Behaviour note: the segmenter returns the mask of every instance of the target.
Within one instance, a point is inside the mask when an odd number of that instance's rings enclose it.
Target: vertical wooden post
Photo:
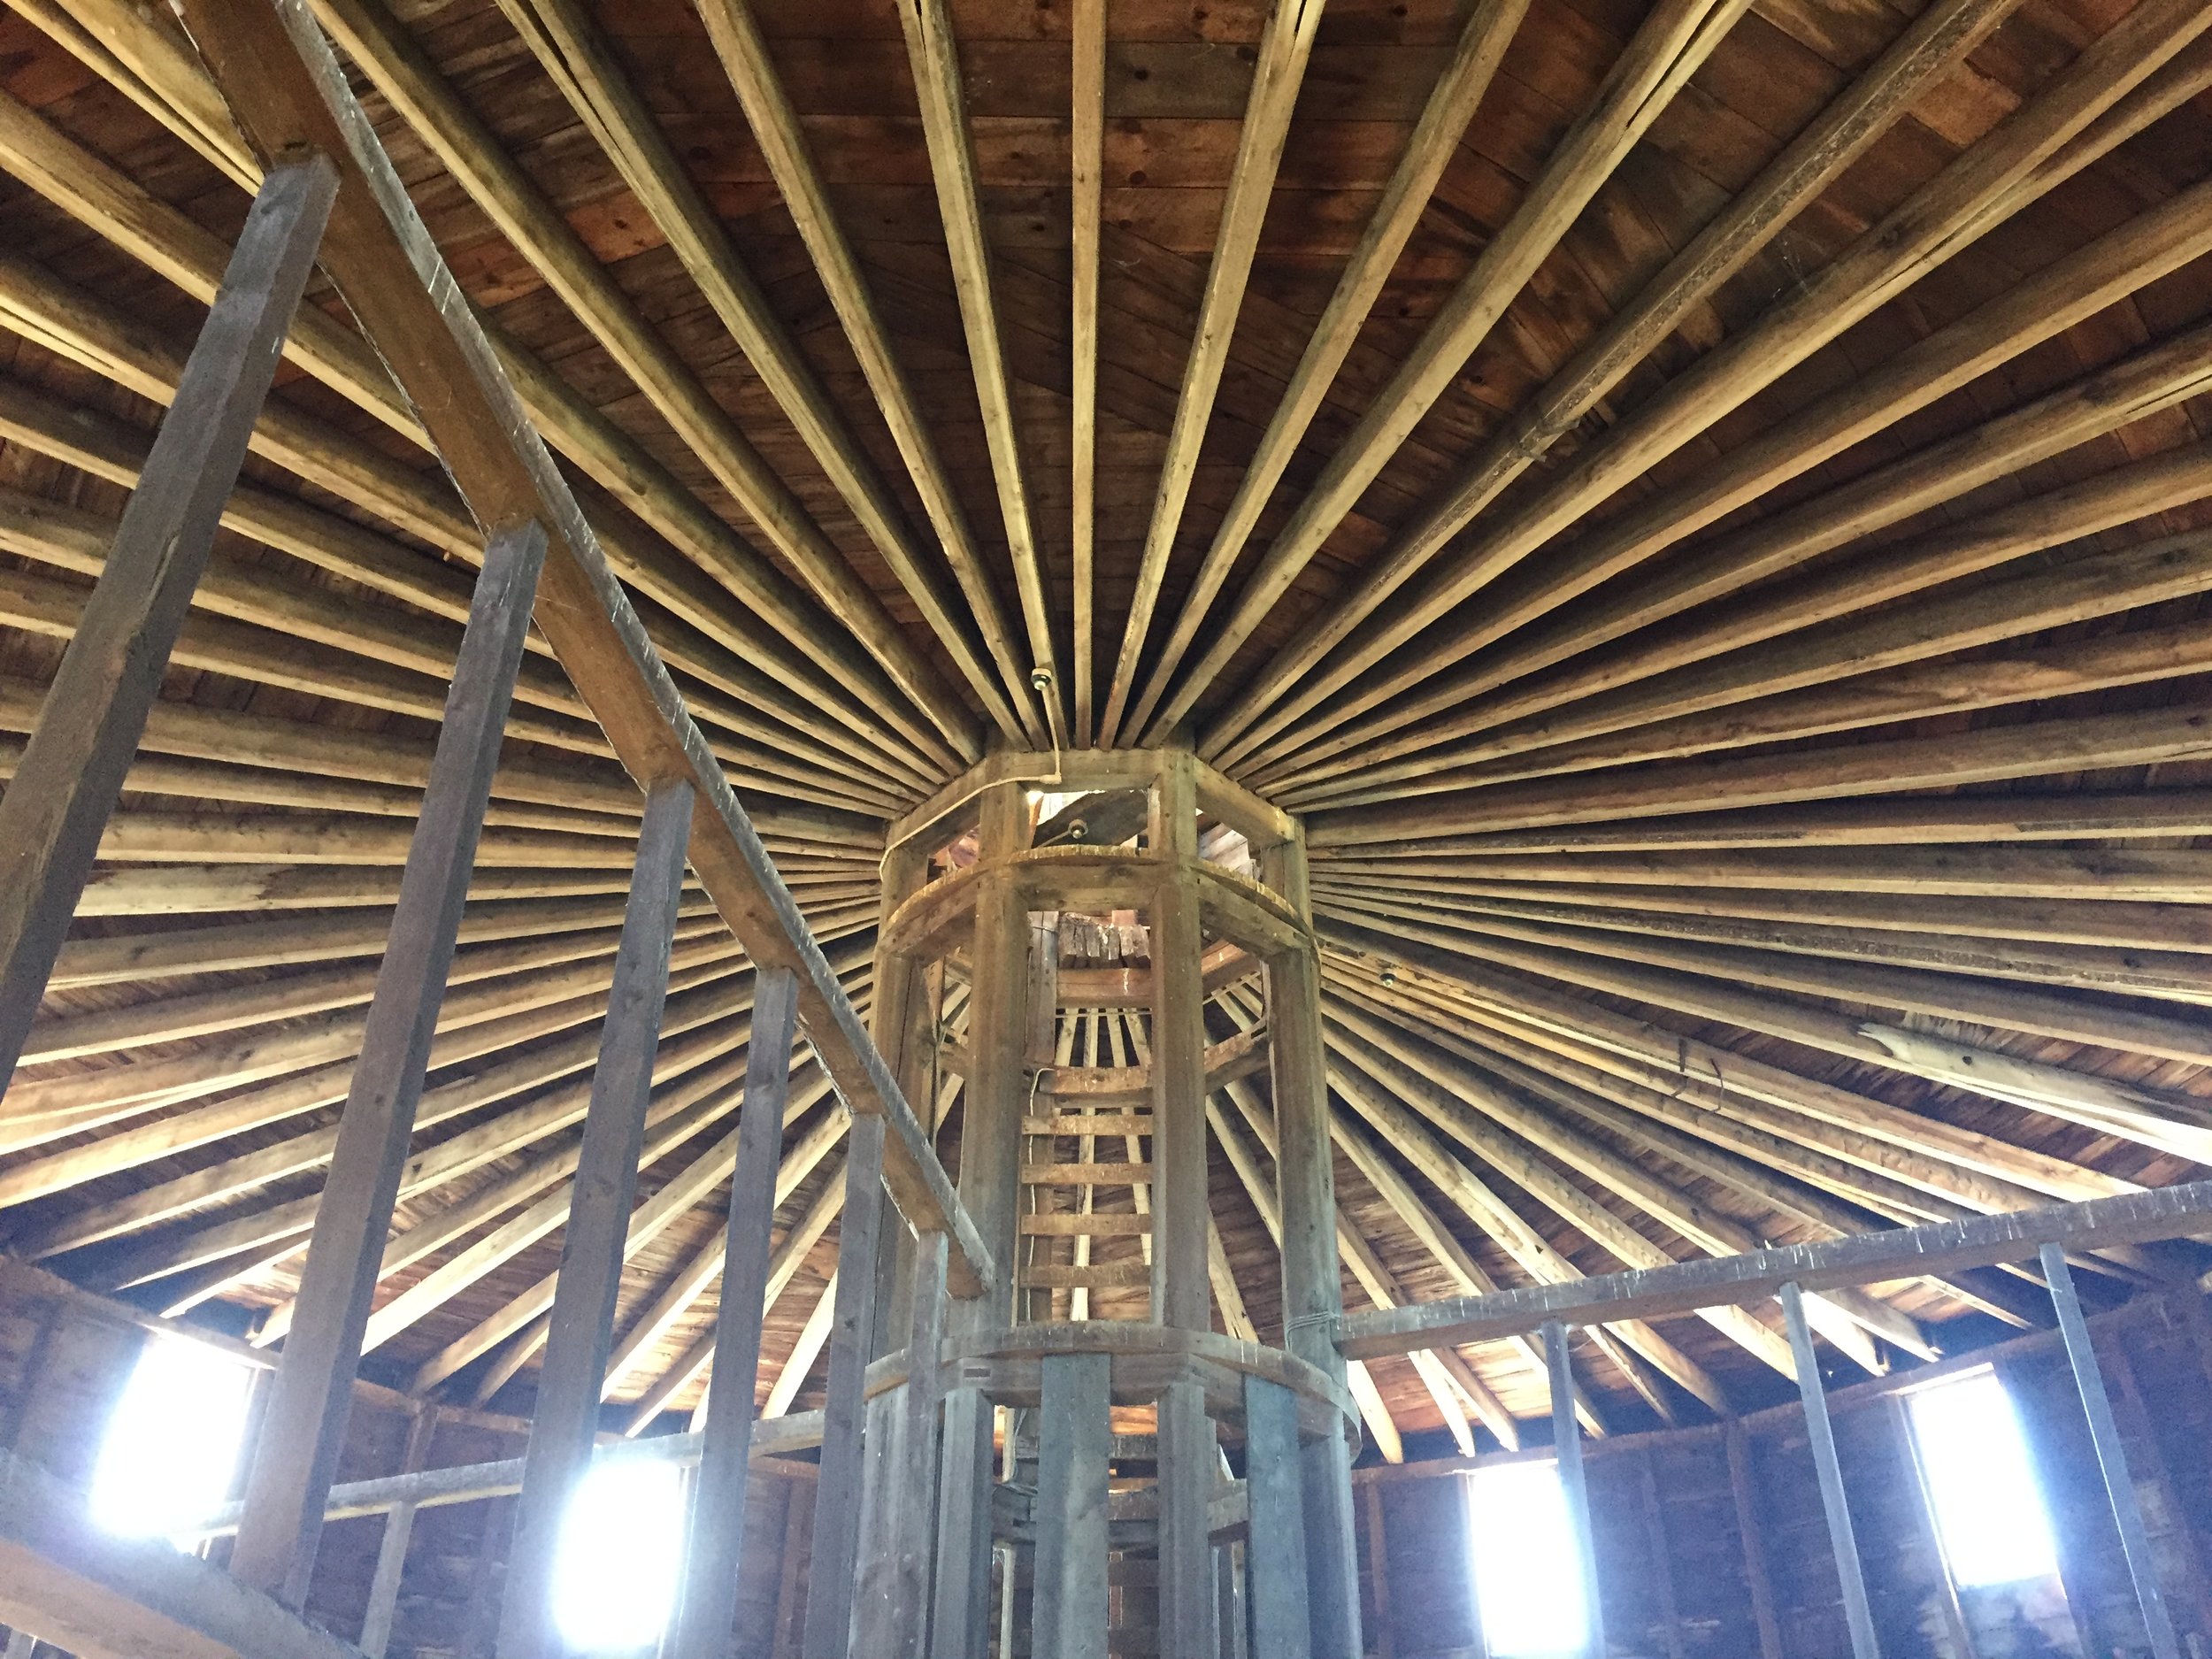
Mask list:
[[[1312,1651],[1296,1402],[1294,1394],[1280,1384],[1248,1375],[1243,1386],[1246,1424],[1246,1473],[1251,1537],[1261,1546],[1248,1555],[1252,1640],[1256,1652],[1273,1659],[1308,1659]]]
[[[1026,850],[1033,830],[1025,791],[1020,784],[1002,784],[985,790],[979,802],[979,856],[987,870],[979,879],[973,931],[970,1041],[975,1067],[965,1090],[957,1191],[992,1257],[1006,1270],[1006,1279],[985,1296],[966,1300],[951,1311],[955,1334],[979,1333],[1009,1323],[1014,1309],[1021,1118],[1027,1105],[1027,1080],[1023,1069],[1030,1028],[1026,999],[1030,931],[1025,903],[1012,877],[987,868]],[[931,1653],[938,1659],[971,1659],[985,1651],[990,1626],[992,1403],[979,1389],[962,1387],[949,1391],[945,1400]]]
[[[930,1576],[939,1475],[940,1427],[944,1394],[940,1363],[948,1313],[947,1275],[949,1241],[942,1232],[931,1232],[916,1238],[907,1345],[910,1364],[900,1434],[900,1465],[897,1474],[898,1505],[890,1537],[894,1560],[887,1617],[888,1640],[871,1650],[898,1659],[917,1659],[925,1651],[930,1611]]]
[[[545,1659],[560,1649],[550,1619],[557,1548],[571,1501],[591,1458],[630,1221],[695,796],[688,780],[656,785],[649,795],[585,1124],[534,1409],[503,1601],[498,1659]]]
[[[1851,1639],[1854,1659],[1880,1659],[1880,1652],[1837,1453],[1829,1411],[1799,1287],[1792,1282],[1782,1286],[1780,1295],[1793,1350],[1821,1495]]]
[[[1730,1419],[1723,1425],[1724,1445],[1744,1560],[1746,1578],[1759,1641],[1760,1659],[1784,1659],[1778,1620],[1766,1565],[1762,1517],[1749,1461],[1748,1436],[1740,1419]]]
[[[1187,750],[1164,753],[1156,787],[1149,832],[1152,855],[1164,864],[1154,895],[1150,921],[1152,995],[1150,1054],[1153,1104],[1154,1233],[1151,1291],[1153,1319],[1163,1325],[1199,1331],[1211,1327],[1208,1237],[1207,1131],[1203,1110],[1206,1038],[1202,937],[1197,886],[1184,866],[1197,857],[1195,764]]]
[[[542,529],[534,522],[504,527],[492,538],[479,577],[416,831],[320,1202],[281,1363],[248,1481],[243,1516],[232,1557],[233,1576],[295,1608],[303,1602],[349,1409],[351,1391],[491,783],[546,544]]]
[[[387,1513],[357,1647],[368,1659],[382,1659],[389,1641],[418,1505],[401,1502]],[[400,1465],[402,1473],[419,1473],[425,1466],[436,1427],[437,1407],[425,1403],[412,1415]]]
[[[710,1398],[700,1463],[693,1482],[692,1517],[679,1622],[671,1659],[721,1659],[734,1617],[745,1518],[749,1460],[776,1190],[795,1026],[797,977],[788,969],[757,968],[736,1166],[732,1178]]]
[[[864,1375],[872,1343],[877,1253],[886,1207],[882,1179],[885,1128],[881,1116],[855,1114],[850,1124],[844,1202],[840,1225],[839,1271],[829,1354],[819,1478],[812,1534],[811,1580],[802,1650],[804,1659],[845,1659],[849,1648],[862,1508],[862,1433]]]
[[[1381,1485],[1371,1482],[1364,1487],[1364,1517],[1376,1627],[1374,1633],[1376,1659],[1394,1659],[1394,1634],[1392,1618],[1386,1536]]]
[[[2180,1659],[2180,1646],[2156,1576],[2156,1565],[2116,1423],[2063,1250],[2057,1245],[2045,1245],[2039,1257],[2058,1317],[2060,1327],[2154,1659]]]
[[[1595,1659],[1602,1659],[1606,1652],[1600,1586],[1579,1427],[1575,1413],[1575,1388],[1565,1329],[1557,1320],[1547,1321],[1542,1329],[1549,1387],[1555,1454],[1573,1537],[1587,1623],[1585,1651]]]
[[[1207,1411],[1203,1383],[1193,1378],[1170,1383],[1157,1405],[1159,1652],[1162,1659],[1216,1659],[1216,1601],[1207,1515],[1218,1458],[1218,1442]]]
[[[1663,1638],[1669,1659],[1686,1659],[1671,1565],[1671,1553],[1654,1466],[1655,1455],[1647,1446],[1639,1458],[1640,1496],[1663,1627]]]
[[[1100,1354],[1048,1354],[1041,1364],[1039,1487],[1035,1504],[1036,1542],[1031,1652],[1035,1659],[1105,1659],[1108,1652],[1108,1477],[1111,1449],[1110,1355]]]
[[[272,168],[257,194],[215,300],[117,530],[107,560],[57,672],[0,809],[0,1089],[4,1089],[29,1032],[190,604],[316,254],[339,176],[328,157],[314,155]]]

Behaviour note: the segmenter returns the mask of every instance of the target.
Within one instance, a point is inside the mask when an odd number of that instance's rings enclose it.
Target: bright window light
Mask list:
[[[674,1606],[683,1552],[685,1522],[680,1471],[672,1462],[634,1456],[595,1459],[571,1501],[557,1546],[553,1616],[569,1647],[588,1654],[631,1654],[651,1647],[660,1640]]]
[[[2015,1409],[2000,1379],[1988,1371],[1916,1391],[1907,1396],[1916,1445],[1942,1548],[1955,1584],[1964,1588],[2009,1583],[2055,1573],[2056,1557],[2052,1532]]]
[[[1468,1504],[1476,1592],[1486,1647],[1495,1659],[1520,1659],[1580,1654],[1588,1643],[1588,1624],[1578,1549],[1557,1465],[1552,1462],[1526,1462],[1479,1470],[1471,1477]]]
[[[173,1535],[220,1506],[227,1497],[246,1425],[253,1369],[206,1343],[164,1334],[150,1336],[112,1416],[95,1470],[89,1507],[96,1523],[112,1532],[133,1536]]]

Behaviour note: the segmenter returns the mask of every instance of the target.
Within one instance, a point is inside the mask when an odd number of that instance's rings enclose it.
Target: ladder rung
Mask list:
[[[1024,1118],[1023,1133],[1053,1136],[1150,1136],[1153,1120],[1150,1113],[1098,1113],[1090,1115],[1069,1114]]]
[[[1135,1287],[1149,1285],[1151,1269],[1149,1263],[1138,1257],[1131,1260],[1087,1265],[1033,1264],[1020,1269],[1020,1283],[1024,1287],[1056,1289]]]
[[[1094,1212],[1087,1214],[1042,1212],[1021,1216],[1019,1222],[1019,1233],[1031,1236],[1133,1236],[1150,1233],[1154,1228],[1150,1215]]]
[[[1147,1163],[1037,1163],[1022,1164],[1020,1179],[1024,1185],[1070,1186],[1125,1186],[1150,1183],[1154,1179],[1152,1164]]]

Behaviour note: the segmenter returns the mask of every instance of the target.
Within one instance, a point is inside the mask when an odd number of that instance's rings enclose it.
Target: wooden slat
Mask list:
[[[1058,1289],[1124,1288],[1148,1285],[1150,1266],[1141,1256],[1111,1263],[1074,1265],[1047,1263],[1028,1264],[1020,1269],[1019,1282],[1025,1287]]]
[[[1155,1179],[1155,1165],[1150,1163],[1027,1163],[1021,1165],[1018,1179],[1023,1185],[1066,1186],[1124,1186],[1152,1182]]]
[[[1148,1136],[1152,1132],[1152,1118],[1149,1113],[1121,1113],[1102,1112],[1094,1114],[1067,1114],[1025,1117],[1022,1126],[1023,1134],[1056,1137],[1077,1136]]]
[[[1076,1214],[1033,1213],[1021,1217],[1019,1230],[1024,1236],[1127,1236],[1148,1235],[1152,1232],[1152,1217],[1148,1215],[1099,1212],[1092,1210]]]

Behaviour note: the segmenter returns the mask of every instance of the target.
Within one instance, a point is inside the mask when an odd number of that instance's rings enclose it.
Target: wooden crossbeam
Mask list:
[[[1437,1341],[1464,1343],[1524,1333],[1553,1319],[1571,1326],[1624,1318],[1651,1318],[1776,1295],[1786,1283],[1810,1291],[2021,1260],[2047,1244],[2100,1247],[2212,1234],[2212,1182],[2195,1182],[2137,1194],[1757,1251],[1584,1279],[1576,1284],[1535,1286],[1383,1312],[1348,1315],[1340,1326],[1339,1344],[1348,1355],[1370,1357],[1405,1352]]]

